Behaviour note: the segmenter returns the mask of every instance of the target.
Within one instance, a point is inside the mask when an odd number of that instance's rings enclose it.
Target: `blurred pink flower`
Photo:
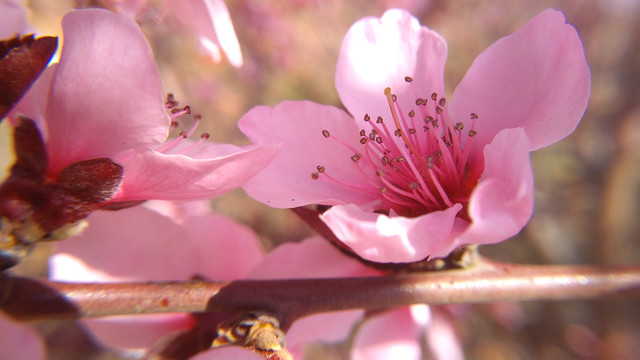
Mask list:
[[[364,259],[380,262],[407,262],[448,255],[454,248],[467,244],[496,243],[517,234],[530,219],[533,208],[533,180],[529,152],[563,139],[574,130],[584,113],[590,93],[590,72],[579,36],[560,11],[546,10],[512,35],[502,38],[479,55],[448,102],[445,98],[443,75],[447,51],[446,41],[433,31],[423,26],[405,10],[388,10],[381,18],[364,18],[354,24],[345,36],[337,65],[336,86],[341,99],[349,114],[340,109],[306,101],[284,102],[272,108],[263,106],[252,109],[239,121],[241,130],[255,143],[282,143],[281,151],[271,164],[245,185],[244,189],[254,198],[272,207],[289,208],[315,203],[334,206],[320,217],[343,243]]]
[[[251,270],[246,277],[250,279],[327,278],[372,276],[382,275],[380,271],[366,266],[357,260],[343,254],[337,249],[319,237],[312,237],[298,243],[286,243],[279,246],[268,254],[266,258]],[[306,317],[296,321],[286,334],[287,350],[292,353],[295,359],[304,359],[304,346],[310,342],[338,342],[346,339],[355,323],[361,319],[364,314],[364,310],[345,311],[319,314]]]
[[[432,356],[438,360],[447,360],[463,359],[461,347],[448,321],[425,305],[415,305],[388,310],[366,316],[363,310],[353,310],[313,315],[297,320],[286,334],[287,348],[296,359],[304,359],[306,345],[313,342],[335,343],[346,340],[356,324],[361,322],[355,336],[350,359],[357,360],[382,359],[422,359],[421,343],[423,337],[429,345]],[[259,264],[250,271],[246,277],[256,279],[353,277],[368,276],[381,276],[385,273],[364,265],[359,261],[342,253],[336,248],[320,237],[313,237],[298,243],[286,243],[277,247]]]
[[[88,217],[90,225],[82,234],[56,244],[56,250],[49,262],[51,279],[75,282],[104,282],[188,280],[197,275],[214,280],[232,280],[244,277],[264,256],[257,236],[249,229],[223,216],[211,214],[206,206],[153,201],[144,205],[113,212],[97,212]],[[188,313],[132,316],[117,316],[81,321],[93,337],[105,346],[127,352],[144,351],[166,335],[182,330],[190,329],[196,322]]]
[[[171,119],[185,112],[172,109],[171,115],[166,107],[160,77],[148,44],[138,26],[125,16],[101,9],[88,9],[69,12],[63,19],[64,45],[59,63],[49,67],[10,114],[13,123],[17,123],[17,114],[23,114],[35,120],[44,139],[48,164],[46,176],[55,180],[62,169],[80,161],[99,158],[109,158],[123,167],[124,173],[121,184],[109,201],[113,202],[155,199],[187,200],[216,196],[235,188],[262,168],[277,151],[273,146],[248,146],[243,148],[206,142],[193,146],[182,138],[166,141],[171,125]]]
[[[34,329],[27,324],[14,321],[0,312],[0,348],[1,349],[0,359],[13,359],[36,360],[42,360],[46,358],[46,349],[43,341]]]
[[[221,62],[221,52],[224,52],[230,64],[236,67],[243,66],[243,58],[238,40],[233,26],[229,12],[223,0],[164,0],[163,11],[163,16],[169,16],[187,30],[197,36],[201,45],[215,63]],[[150,0],[102,0],[103,3],[110,4],[118,10],[134,18],[145,12]]]

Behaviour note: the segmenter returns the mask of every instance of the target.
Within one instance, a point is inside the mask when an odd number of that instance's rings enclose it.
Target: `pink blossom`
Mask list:
[[[185,29],[198,37],[200,44],[204,50],[211,58],[213,62],[217,63],[221,61],[223,51],[231,65],[238,67],[243,66],[243,59],[239,44],[228,9],[223,0],[165,0],[163,7],[163,16],[169,16],[176,21]],[[147,10],[149,0],[102,0],[120,11],[132,17],[138,17]]]
[[[129,208],[114,212],[97,212],[88,217],[90,225],[82,234],[58,243],[55,254],[50,258],[50,278],[57,280],[79,282],[106,282],[188,280],[197,275],[214,280],[230,280],[242,278],[263,258],[263,252],[256,236],[251,230],[228,219],[191,206],[167,203],[159,208],[152,202],[148,205]],[[100,319],[82,320],[83,324],[94,338],[106,346],[124,351],[144,351],[166,335],[192,327],[196,321],[188,314],[159,314],[155,315],[109,317]],[[159,209],[153,211],[149,206]]]
[[[376,262],[407,262],[448,255],[453,249],[466,244],[482,244],[502,241],[518,233],[528,222],[533,210],[533,176],[530,163],[530,152],[558,141],[573,132],[584,113],[590,93],[590,73],[579,36],[560,11],[545,10],[516,32],[499,40],[479,55],[449,100],[445,98],[443,75],[447,52],[446,42],[437,33],[423,26],[406,11],[391,9],[380,18],[367,17],[356,22],[345,36],[337,64],[336,85],[341,100],[348,111],[304,101],[284,102],[272,108],[261,106],[253,109],[240,120],[241,130],[255,143],[282,143],[281,151],[271,164],[243,187],[254,198],[273,207],[286,208],[315,204],[333,205],[321,217],[339,239],[361,257]]]
[[[214,62],[220,62],[221,58],[221,49],[226,56],[230,64],[236,67],[243,66],[243,59],[238,40],[231,19],[229,12],[223,0],[167,0],[167,5],[170,12],[174,14],[175,18],[189,31],[197,35],[201,45],[207,51]]]
[[[235,188],[258,171],[275,154],[276,148],[272,146],[249,146],[241,148],[207,142],[194,146],[181,139],[166,141],[174,114],[170,115],[166,107],[160,77],[147,42],[137,25],[125,16],[101,9],[89,9],[69,12],[63,19],[64,45],[59,63],[49,67],[15,108],[11,120],[15,125],[18,112],[35,120],[46,144],[48,178],[55,179],[63,168],[80,161],[99,158],[109,158],[125,168],[122,182],[109,202],[155,199],[187,200],[216,196]]]

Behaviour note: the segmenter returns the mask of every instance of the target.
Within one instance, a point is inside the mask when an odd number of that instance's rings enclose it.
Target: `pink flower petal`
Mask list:
[[[219,61],[219,47],[225,53],[229,61],[233,66],[238,67],[242,66],[243,62],[242,54],[229,12],[223,0],[170,0],[166,3],[178,21],[186,28],[198,36],[207,50],[211,51],[212,58],[215,62]]]
[[[452,246],[458,246],[464,244],[484,244],[502,241],[517,234],[528,222],[533,212],[533,175],[530,161],[529,148],[529,141],[523,128],[504,130],[498,133],[492,143],[484,147],[485,165],[485,170],[471,196],[469,207],[469,215],[472,221],[471,225],[458,237]]]
[[[418,334],[420,327],[414,320],[408,307],[387,311],[370,317],[364,321],[356,335],[351,353],[351,360],[376,360],[399,359],[407,360],[416,359],[421,359],[421,346],[418,340]]]
[[[229,12],[223,0],[205,0],[208,12],[211,17],[217,39],[220,46],[226,55],[230,63],[235,67],[239,67],[243,65],[243,60],[242,55],[238,41],[231,19]]]
[[[364,265],[359,261],[345,255],[328,243],[326,239],[319,237],[312,237],[298,243],[284,243],[275,249],[258,265],[252,269],[247,278],[252,279],[275,279],[298,278],[318,278],[341,277],[370,276],[380,275],[379,271]]]
[[[384,92],[385,87],[391,87],[392,91],[397,94],[401,109],[408,111],[415,106],[416,96],[427,98],[434,92],[444,97],[444,66],[447,55],[446,41],[436,33],[420,25],[419,21],[406,11],[395,9],[386,11],[381,18],[368,17],[358,21],[350,28],[343,41],[337,65],[336,78],[336,87],[344,105],[356,119],[361,119],[367,112],[373,119],[380,115],[386,118],[390,115]],[[405,76],[413,76],[413,85],[419,94],[415,96],[410,87],[405,86]]]
[[[188,279],[197,272],[192,262],[193,256],[186,232],[171,219],[139,206],[117,211],[93,213],[88,219],[90,225],[81,234],[60,242],[56,243],[56,254],[50,258],[50,279],[66,281],[86,281],[103,282],[144,280],[153,281],[178,280]],[[77,259],[78,263],[89,269],[88,273],[79,271],[77,264],[73,264],[64,255]],[[102,279],[94,277],[101,273],[107,275]],[[93,277],[86,278],[87,274]]]
[[[76,161],[100,157],[108,157],[117,152],[133,148],[160,143],[166,138],[170,121],[164,106],[164,97],[159,75],[147,41],[135,22],[126,16],[101,9],[89,9],[70,12],[63,19],[64,44],[59,64],[50,90],[46,113],[49,131],[48,152],[51,170],[55,173],[65,166]]]
[[[456,89],[450,103],[451,116],[458,121],[466,120],[472,112],[479,114],[477,125],[478,133],[473,140],[480,144],[489,143],[500,130],[505,128],[524,127],[531,141],[530,150],[538,149],[564,138],[574,130],[582,117],[589,99],[590,89],[590,72],[585,56],[583,46],[575,28],[567,23],[563,14],[555,10],[545,10],[516,32],[499,40],[478,56],[460,84]]]
[[[40,337],[35,330],[25,323],[14,322],[11,318],[0,312],[0,347],[1,351],[0,358],[5,359],[44,360],[46,353],[44,342]]]
[[[122,162],[124,169],[124,179],[118,192],[111,201],[120,201],[154,199],[175,200],[191,200],[206,197],[215,197],[238,187],[260,171],[274,157],[278,150],[278,145],[266,145],[257,147],[248,147],[239,152],[221,157],[205,159],[195,159],[182,155],[166,155],[146,149],[139,150]]]
[[[464,360],[465,358],[463,349],[459,339],[458,338],[452,325],[445,316],[441,315],[437,311],[433,311],[431,320],[429,326],[427,327],[425,336],[427,340],[426,342],[432,356],[436,360]]]
[[[348,310],[350,311],[330,312],[305,317],[298,320],[293,324],[287,333],[286,340],[287,348],[292,351],[303,350],[303,346],[308,343],[315,342],[334,343],[346,340],[357,322],[363,318],[364,310]]]
[[[457,204],[446,210],[433,212],[414,218],[409,218],[397,216],[388,216],[381,214],[367,212],[352,204],[335,206],[323,214],[321,218],[332,230],[334,234],[357,254],[367,260],[378,262],[409,262],[422,260],[429,256],[435,257],[445,255],[450,251],[450,239],[457,213],[462,209],[462,205]]]
[[[152,346],[164,337],[175,332],[191,328],[194,325],[195,321],[189,314],[183,313],[177,314],[161,314],[130,316],[116,316],[97,319],[90,319],[82,320],[82,325],[88,329],[88,333],[96,340],[101,343],[110,348],[122,351],[128,351],[138,349],[146,349]]]
[[[306,101],[293,102],[289,101],[273,107],[260,106],[252,109],[239,121],[239,127],[255,144],[278,143],[282,144],[281,150],[269,166],[243,186],[244,190],[255,199],[273,207],[284,208],[295,207],[315,203],[331,205],[352,202],[359,204],[369,202],[377,198],[378,194],[356,190],[324,180],[313,180],[311,175],[319,165],[329,165],[326,170],[333,177],[344,182],[365,183],[367,179],[358,171],[351,158],[355,152],[331,138],[327,139],[323,135],[323,130],[329,131],[331,136],[341,139],[350,144],[359,145],[359,129],[349,115],[339,109]]]
[[[192,262],[199,274],[218,280],[233,280],[242,278],[264,258],[264,252],[260,245],[259,239],[252,229],[237,223],[223,216],[212,214],[188,217],[182,224],[187,233],[194,251],[199,256],[194,258]]]

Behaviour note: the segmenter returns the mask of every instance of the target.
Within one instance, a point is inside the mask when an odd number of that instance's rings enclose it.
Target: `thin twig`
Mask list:
[[[381,309],[420,303],[429,304],[476,303],[504,301],[558,300],[591,298],[617,294],[621,295],[640,296],[640,266],[624,267],[563,266],[536,266],[485,262],[480,266],[470,269],[356,278],[277,280],[245,280],[229,282],[190,281],[180,282],[98,284],[94,283],[66,283],[9,276],[0,277],[0,308],[19,320],[58,318],[79,318],[117,315],[180,312],[231,312],[261,310],[277,315],[285,320],[284,328],[297,318],[315,313],[353,309]]]

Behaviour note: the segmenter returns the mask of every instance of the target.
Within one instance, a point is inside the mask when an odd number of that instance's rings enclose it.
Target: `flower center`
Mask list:
[[[403,216],[417,216],[430,212],[448,208],[457,203],[467,206],[470,193],[477,179],[470,179],[471,174],[468,162],[472,140],[476,134],[475,125],[478,115],[471,113],[471,129],[466,131],[464,123],[451,121],[446,108],[446,99],[433,92],[428,98],[418,97],[410,76],[404,80],[411,85],[416,96],[415,103],[416,107],[405,113],[389,87],[385,89],[384,94],[390,110],[391,118],[385,119],[379,115],[374,121],[369,114],[364,114],[365,129],[360,129],[360,149],[356,149],[340,139],[331,135],[327,129],[322,132],[325,138],[337,140],[341,144],[349,148],[354,154],[351,159],[360,172],[368,178],[368,184],[351,184],[336,179],[327,174],[325,166],[319,165],[316,172],[312,173],[312,178],[336,182],[354,189],[367,192],[378,191],[382,198],[382,206],[376,210],[387,213],[392,210]]]

